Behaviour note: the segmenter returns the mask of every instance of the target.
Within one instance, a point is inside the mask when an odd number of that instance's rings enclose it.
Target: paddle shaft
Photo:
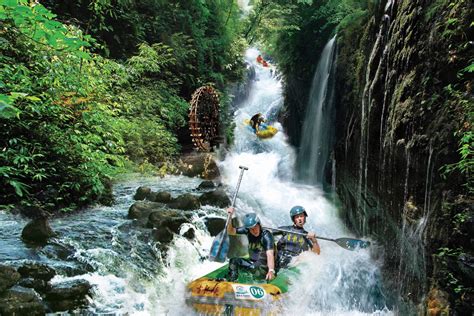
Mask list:
[[[369,246],[371,242],[356,239],[348,238],[343,238],[333,239],[325,237],[322,237],[316,236],[317,239],[327,240],[328,241],[332,241],[336,243],[340,246],[344,248],[349,250],[353,250],[357,247],[365,248]],[[307,237],[307,234],[303,233],[296,232],[288,230],[276,228],[266,228],[266,229],[288,233],[302,236]]]
[[[231,207],[234,207],[238,191],[239,191],[240,185],[242,180],[243,174],[245,170],[248,170],[248,168],[244,166],[238,166],[241,170],[239,177],[234,195],[231,203]],[[217,252],[217,257],[220,252],[222,247],[223,241],[227,235],[227,228],[229,223],[231,219],[231,214],[228,214],[224,229],[224,233],[223,233],[220,241],[219,244]]]
[[[283,229],[276,228],[262,227],[265,229],[282,232],[287,233],[289,233],[306,237],[308,236],[308,234],[302,233],[297,232]],[[336,242],[336,240],[334,239],[323,237],[316,236],[317,239],[319,239],[331,241]]]

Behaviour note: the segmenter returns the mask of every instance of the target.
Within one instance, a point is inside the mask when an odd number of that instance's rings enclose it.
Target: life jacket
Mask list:
[[[267,258],[266,251],[273,249],[274,245],[274,241],[273,236],[271,232],[267,230],[262,230],[261,234],[257,237],[253,236],[250,232],[247,235],[249,243],[248,247],[249,255],[250,260],[254,262],[256,266],[267,266]]]
[[[309,240],[305,237],[300,235],[289,233],[284,233],[280,239],[277,244],[278,254],[281,255],[285,255],[296,256],[305,251],[310,250],[310,244]],[[279,228],[300,233],[306,234],[309,233],[302,228],[299,228],[295,226],[287,226],[283,227],[279,227]]]

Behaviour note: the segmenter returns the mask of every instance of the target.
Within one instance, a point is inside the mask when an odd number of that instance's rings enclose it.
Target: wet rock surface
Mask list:
[[[227,194],[222,188],[219,188],[214,191],[205,193],[200,196],[199,200],[202,205],[208,205],[215,206],[220,208],[224,208],[230,206],[231,202]]]
[[[87,305],[86,295],[90,294],[91,286],[87,280],[71,280],[58,283],[51,285],[50,280],[56,275],[56,271],[47,265],[34,262],[29,262],[18,268],[18,272],[14,267],[0,265],[0,315],[43,315],[47,312],[53,312],[73,310]]]
[[[459,142],[453,135],[458,131],[465,131],[465,113],[459,102],[472,102],[473,95],[467,78],[458,77],[463,65],[467,65],[473,48],[452,49],[463,45],[463,31],[471,21],[472,8],[467,1],[427,3],[420,0],[415,1],[387,2],[387,7],[380,6],[374,16],[354,24],[350,31],[342,31],[338,36],[337,74],[335,103],[337,116],[334,155],[337,192],[344,206],[341,214],[346,224],[360,236],[373,236],[381,244],[380,253],[375,255],[384,257],[384,269],[388,284],[392,283],[397,291],[416,307],[434,286],[447,295],[451,313],[462,313],[457,307],[473,304],[468,293],[472,287],[465,259],[473,255],[472,235],[464,228],[469,219],[466,203],[458,198],[465,194],[466,177],[456,172],[443,176],[442,168],[459,160]],[[393,270],[404,275],[405,286],[401,288],[389,280],[394,278]],[[423,274],[409,254],[414,249],[417,258],[425,258]],[[448,40],[445,31],[453,19],[458,23]],[[442,249],[449,249],[447,258],[437,258]],[[444,92],[447,86],[456,87],[452,94]],[[458,281],[456,287],[449,282],[450,275]],[[414,238],[421,229],[424,237]],[[446,309],[442,303],[437,313]],[[420,289],[420,283],[429,285]],[[328,183],[332,175],[328,172]]]
[[[56,235],[50,226],[49,221],[45,218],[39,218],[33,220],[27,224],[24,228],[22,232],[22,238],[26,241],[33,243],[40,243],[38,244],[44,243],[50,238]]]

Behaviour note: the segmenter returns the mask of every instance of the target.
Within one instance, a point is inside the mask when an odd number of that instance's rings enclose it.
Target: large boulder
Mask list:
[[[219,188],[214,191],[205,193],[200,196],[199,199],[201,205],[208,205],[215,206],[221,208],[228,207],[231,203],[231,202],[225,191],[221,188]]]
[[[151,192],[151,188],[142,186],[140,186],[137,190],[133,198],[136,200],[143,200],[147,199]]]
[[[56,236],[55,232],[51,228],[47,219],[45,218],[39,218],[33,220],[26,225],[23,230],[21,235],[24,240],[29,242],[38,243],[44,243],[51,237]]]
[[[170,210],[165,210],[155,211],[151,213],[149,217],[147,226],[151,228],[155,228],[159,229],[165,227],[169,228],[172,232],[177,233],[179,232],[179,228],[182,224],[191,222],[192,212],[186,212],[179,210],[174,210],[168,209]]]
[[[33,263],[28,263],[18,268],[18,272],[20,273],[23,278],[30,278],[42,280],[46,282],[50,280],[56,275],[56,271],[53,269],[43,264]]]
[[[171,242],[173,240],[174,236],[174,234],[169,228],[165,227],[160,227],[162,228],[154,229],[153,228],[152,235],[153,239],[158,242],[166,244]]]
[[[178,234],[180,228],[182,224],[189,223],[191,222],[192,213],[179,210],[165,210],[155,211],[150,214],[147,227],[153,228],[152,235],[154,240],[158,241],[162,243],[168,243],[172,241],[174,234]]]
[[[73,310],[87,304],[86,295],[88,295],[92,287],[87,280],[70,280],[53,285],[52,289],[46,294],[45,298],[52,310],[56,312],[59,311]]]
[[[148,218],[151,212],[160,209],[164,207],[164,205],[160,203],[144,201],[138,201],[131,205],[129,209],[128,216],[129,219],[144,219]]]
[[[168,204],[169,207],[174,209],[187,210],[194,210],[200,208],[200,203],[198,198],[191,194],[188,193],[180,195],[179,196]]]
[[[28,278],[24,278],[19,281],[18,284],[19,285],[26,288],[31,288],[38,292],[39,293],[43,293],[48,291],[51,289],[51,285],[46,281],[39,279]]]
[[[171,194],[168,192],[162,191],[157,193],[152,201],[156,202],[167,203],[171,201]]]
[[[215,161],[215,156],[210,153],[204,153],[194,152],[182,157],[179,165],[178,170],[184,175],[191,177],[195,177],[197,176],[209,180],[217,178],[220,175],[219,170]]]
[[[36,292],[32,289],[26,288],[19,286],[14,286],[6,291],[0,295],[0,315],[4,316],[25,315],[31,316],[40,315],[45,315],[45,309],[40,298]]]
[[[221,232],[224,229],[226,220],[225,218],[221,217],[208,216],[204,218],[204,222],[211,236],[215,236]]]
[[[203,190],[214,189],[216,187],[213,181],[209,180],[204,180],[206,181],[201,182],[199,186],[198,185],[197,190]]]
[[[11,287],[18,282],[18,281],[21,277],[20,273],[19,273],[12,267],[4,265],[0,265],[0,293]]]

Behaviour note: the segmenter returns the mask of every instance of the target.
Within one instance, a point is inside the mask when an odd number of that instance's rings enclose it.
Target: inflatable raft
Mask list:
[[[285,269],[280,271],[275,279],[268,283],[264,280],[254,280],[250,273],[240,272],[238,280],[234,282],[228,281],[225,278],[228,272],[228,264],[204,276],[189,283],[187,287],[188,291],[186,301],[197,313],[207,315],[234,315],[238,316],[277,315],[281,314],[281,299],[288,290],[290,282],[290,276],[298,273],[298,268]]]
[[[261,139],[266,139],[271,138],[279,131],[273,126],[272,126],[262,123],[260,126],[259,131],[255,134]],[[251,128],[251,123],[249,119],[245,119],[244,123],[253,133],[254,131],[252,127]]]

